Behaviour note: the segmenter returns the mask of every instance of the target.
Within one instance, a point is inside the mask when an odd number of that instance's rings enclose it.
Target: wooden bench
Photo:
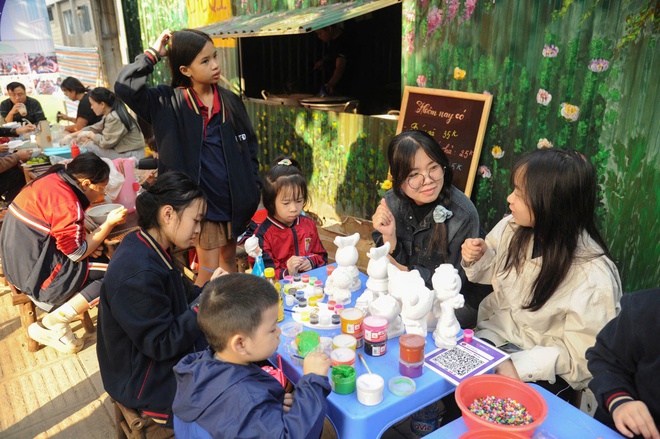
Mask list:
[[[174,438],[174,430],[160,426],[152,418],[145,417],[135,410],[126,407],[112,399],[114,405],[116,433],[118,439],[167,439]]]
[[[12,304],[19,307],[19,312],[22,326],[25,330],[27,336],[27,328],[33,323],[37,322],[36,311],[36,307],[34,303],[27,295],[23,293],[10,283],[9,286],[12,293]],[[92,333],[96,331],[92,320],[87,310],[79,318],[82,322],[84,328],[87,333]],[[36,352],[39,348],[39,343],[28,336],[28,352]]]

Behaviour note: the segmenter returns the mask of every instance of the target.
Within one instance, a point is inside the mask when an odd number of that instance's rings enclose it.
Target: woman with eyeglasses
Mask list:
[[[75,317],[99,302],[101,281],[107,268],[107,258],[101,258],[102,244],[115,226],[124,221],[127,211],[123,206],[108,213],[106,221],[95,230],[87,234],[85,227],[85,210],[91,203],[103,197],[110,173],[110,168],[102,159],[92,153],[83,153],[66,165],[59,164],[51,167],[48,172],[28,184],[16,197],[8,209],[2,228],[0,244],[4,255],[12,255],[2,259],[4,272],[8,281],[31,298],[36,305],[48,313],[42,320],[29,326],[28,333],[32,339],[65,353],[74,353],[82,349],[84,341],[76,338],[69,324]]]
[[[426,132],[413,130],[401,133],[393,138],[388,147],[388,159],[393,186],[385,195],[373,216],[374,231],[372,237],[377,246],[390,242],[390,260],[398,269],[408,271],[417,270],[425,281],[427,286],[432,289],[431,279],[436,268],[442,263],[450,263],[458,270],[463,282],[461,291],[466,301],[464,308],[456,310],[456,315],[462,327],[469,328],[475,325],[479,303],[493,289],[468,282],[461,266],[461,246],[467,238],[479,237],[479,219],[475,206],[465,194],[451,184],[453,173],[448,159],[438,143]]]

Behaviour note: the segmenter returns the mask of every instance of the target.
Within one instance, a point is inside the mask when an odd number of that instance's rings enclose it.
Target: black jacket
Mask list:
[[[115,93],[139,116],[152,125],[158,147],[159,161],[159,173],[175,170],[185,172],[199,184],[200,160],[203,137],[203,119],[199,112],[188,104],[186,89],[162,85],[155,87],[148,87],[146,82],[148,75],[152,73],[154,65],[149,57],[143,54],[137,56],[135,62],[123,68],[115,85]],[[258,173],[259,165],[257,157],[258,145],[252,126],[241,126],[240,120],[249,121],[245,107],[239,97],[219,86],[218,91],[227,107],[230,124],[223,125],[222,140],[231,193],[232,233],[235,238],[245,230],[259,203],[261,181]]]
[[[587,350],[586,355],[589,370],[593,376],[589,386],[596,396],[598,407],[595,418],[615,429],[610,412],[624,402],[632,400],[641,400],[646,404],[657,426],[660,426],[660,344],[655,337],[660,331],[660,320],[657,315],[660,308],[660,288],[624,295],[621,300],[621,313],[607,324],[597,336],[595,346]]]
[[[201,288],[187,289],[182,278],[182,272],[173,266],[171,257],[144,229],[126,236],[113,255],[102,284],[99,311],[97,353],[103,385],[110,396],[127,407],[159,413],[169,413],[176,389],[175,377],[172,368],[185,355],[205,346],[205,339],[197,323],[197,312],[188,306],[201,292]]]

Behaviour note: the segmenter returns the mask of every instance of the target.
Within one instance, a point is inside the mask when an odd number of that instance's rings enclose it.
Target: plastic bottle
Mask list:
[[[75,141],[71,143],[71,154],[72,158],[73,158],[77,157],[80,153],[80,151],[79,147]]]
[[[269,267],[264,270],[264,274],[267,281],[270,282],[278,293],[278,322],[283,321],[284,317],[284,304],[282,295],[280,290],[280,286],[278,281],[275,277],[275,271],[273,267]]]

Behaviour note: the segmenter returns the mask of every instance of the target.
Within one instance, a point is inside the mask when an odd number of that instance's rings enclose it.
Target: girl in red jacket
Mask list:
[[[308,271],[327,264],[327,253],[320,241],[315,222],[311,219],[303,215],[303,209],[308,199],[307,183],[296,161],[290,158],[278,158],[267,174],[262,189],[262,201],[268,213],[268,217],[259,227],[256,232],[263,255],[265,267],[274,267],[277,277],[281,278],[285,275]]]

